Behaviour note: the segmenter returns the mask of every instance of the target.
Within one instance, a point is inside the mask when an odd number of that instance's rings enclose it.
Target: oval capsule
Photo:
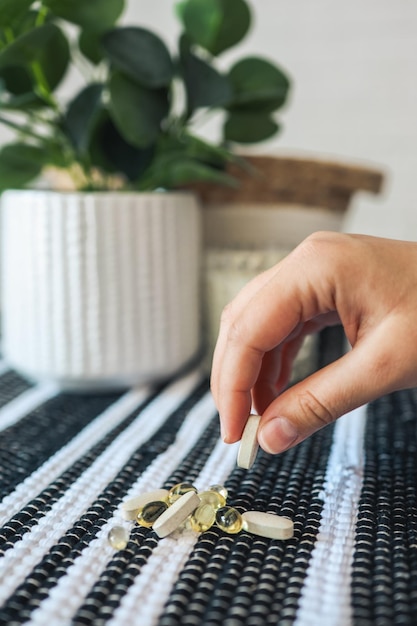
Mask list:
[[[256,511],[247,511],[242,514],[243,525],[243,529],[248,532],[260,536],[268,538],[284,540],[289,539],[293,536],[294,528],[293,521],[288,518],[269,513]]]

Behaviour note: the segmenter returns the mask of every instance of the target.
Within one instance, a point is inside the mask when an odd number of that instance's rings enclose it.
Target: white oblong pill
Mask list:
[[[155,501],[166,501],[168,496],[168,490],[164,489],[156,489],[156,490],[142,494],[124,501],[121,504],[120,509],[122,517],[126,520],[132,520],[136,519],[137,513],[147,503]]]
[[[263,537],[282,540],[289,539],[293,536],[294,528],[293,521],[287,518],[270,513],[255,511],[247,511],[242,514],[243,523],[242,528],[246,531]]]
[[[191,491],[186,493],[176,500],[154,523],[152,527],[156,534],[161,538],[165,537],[177,529],[195,510],[201,503],[199,496],[193,491]]]
[[[243,432],[242,435],[237,458],[237,465],[242,468],[246,469],[250,469],[254,463],[259,446],[257,438],[257,434],[259,423],[261,418],[259,415],[251,414],[248,419]]]

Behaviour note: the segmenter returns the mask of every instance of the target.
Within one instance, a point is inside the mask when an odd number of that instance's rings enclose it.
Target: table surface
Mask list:
[[[148,626],[296,624],[305,626],[417,624],[417,398],[415,390],[396,393],[348,415],[288,452],[273,457],[261,451],[249,472],[236,466],[237,445],[227,446],[219,438],[218,418],[203,370],[197,367],[159,388],[139,387],[120,393],[73,395],[59,392],[52,384],[30,384],[2,363],[0,367],[0,624],[99,624]],[[294,521],[294,538],[284,541],[266,539],[243,532],[229,536],[216,527],[198,535],[187,529],[159,540],[154,532],[122,519],[119,505],[125,498],[184,481],[193,482],[199,490],[217,482],[228,486],[229,503],[241,510],[260,510],[290,516]],[[117,551],[107,542],[108,531],[120,524],[131,534],[126,549]]]

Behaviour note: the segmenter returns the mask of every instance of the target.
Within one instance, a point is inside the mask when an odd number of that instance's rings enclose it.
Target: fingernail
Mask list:
[[[263,426],[262,425],[258,436],[261,447],[267,452],[274,454],[282,452],[289,448],[297,440],[299,433],[293,424],[285,417],[277,417],[270,420]]]
[[[227,432],[226,433],[224,425],[221,419],[220,420],[220,431],[221,439],[222,439],[224,443],[229,443],[229,440]]]

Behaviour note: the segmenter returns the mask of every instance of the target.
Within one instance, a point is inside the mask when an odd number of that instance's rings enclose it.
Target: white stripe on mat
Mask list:
[[[33,614],[30,624],[42,625],[48,623],[69,624],[72,617],[82,604],[88,589],[79,584],[81,580],[96,581],[114,554],[114,550],[108,545],[107,534],[114,525],[123,525],[130,531],[132,524],[123,520],[117,510],[114,516],[102,528],[95,539],[91,542],[50,592],[48,596]],[[177,434],[176,440],[164,453],[160,454],[125,494],[126,498],[158,488],[175,469],[184,457],[193,447],[216,412],[211,395],[207,393],[192,409]],[[180,540],[185,550],[174,552],[175,557],[186,558],[196,538],[192,535]],[[214,452],[209,459],[214,458],[213,477],[217,481],[216,469],[219,464],[219,453]],[[210,469],[212,465],[209,460],[205,467]],[[143,615],[143,606],[141,606],[141,624]],[[221,445],[223,455],[225,443]],[[167,547],[166,539],[163,543]],[[161,589],[158,582],[159,593]]]
[[[310,561],[300,600],[300,604],[294,626],[310,626],[315,623],[324,626],[351,626],[351,610],[350,585],[352,561],[354,549],[357,508],[363,481],[364,453],[364,436],[366,417],[365,406],[341,417],[335,427],[334,439],[327,467],[322,496],[324,503],[321,523],[317,540]]]
[[[129,391],[91,422],[77,435],[73,439],[60,449],[36,470],[19,484],[14,491],[4,498],[0,505],[0,525],[2,525],[34,498],[46,487],[79,459],[110,431],[140,405],[150,393],[151,389],[143,388]]]
[[[126,463],[133,452],[155,432],[168,416],[188,395],[202,377],[200,371],[195,371],[174,383],[162,391],[143,411],[138,419],[134,421],[70,487],[65,493],[39,521],[37,525],[25,534],[15,545],[13,549],[8,550],[0,561],[0,573],[3,572],[2,581],[0,588],[0,602],[4,601],[16,588],[56,542],[88,508],[94,500]]]
[[[42,383],[24,392],[9,402],[0,409],[0,431],[5,429],[17,422],[20,419],[54,396],[58,393],[59,389],[54,383]]]
[[[6,372],[11,370],[10,365],[4,360],[0,360],[0,376],[4,374]]]

